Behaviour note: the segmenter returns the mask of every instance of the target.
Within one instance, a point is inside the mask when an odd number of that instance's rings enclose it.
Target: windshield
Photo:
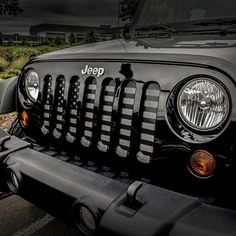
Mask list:
[[[156,24],[175,24],[183,22],[192,22],[211,19],[220,18],[236,17],[236,0],[146,0],[144,4],[141,12],[137,21],[136,22],[135,29],[147,27]]]

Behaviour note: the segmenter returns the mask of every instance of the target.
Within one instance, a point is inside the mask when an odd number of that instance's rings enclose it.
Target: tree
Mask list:
[[[89,31],[89,33],[88,31],[84,40],[84,43],[91,43],[99,41],[98,40],[98,39],[93,31]]]
[[[132,21],[134,17],[139,4],[140,0],[121,0],[120,9],[120,14],[119,16],[122,21],[127,21],[131,22]]]
[[[119,37],[119,33],[117,32],[113,32],[111,38],[112,39],[118,39]]]
[[[61,40],[59,36],[57,36],[54,41],[57,46],[60,45],[61,45]]]
[[[74,33],[71,33],[68,38],[69,43],[72,45],[76,43],[77,43],[77,39]]]
[[[60,45],[61,41],[59,36],[57,36],[54,41],[56,45]]]
[[[24,11],[20,8],[19,4],[19,0],[0,0],[0,15],[11,15],[16,17],[16,16],[22,12]]]

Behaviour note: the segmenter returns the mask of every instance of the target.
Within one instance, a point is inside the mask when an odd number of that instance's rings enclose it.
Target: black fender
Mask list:
[[[1,82],[0,83],[0,114],[8,113],[11,112],[16,111],[16,88],[18,77],[13,77]]]

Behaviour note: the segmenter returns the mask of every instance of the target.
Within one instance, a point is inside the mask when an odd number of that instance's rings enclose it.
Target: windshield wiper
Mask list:
[[[161,23],[160,22],[156,24],[155,24],[142,27],[137,28],[134,30],[139,31],[161,31],[163,33],[177,33],[177,30],[176,29],[169,26]]]
[[[214,33],[218,33],[222,36],[226,36],[229,34],[235,33],[236,23],[236,17],[227,17],[223,18],[205,19],[201,20],[192,22],[189,22],[188,27],[185,26],[184,28],[182,25],[181,31],[184,33],[209,34],[209,33],[213,34]]]
[[[193,23],[193,25],[200,26],[218,26],[223,25],[223,26],[227,25],[231,25],[235,26],[236,24],[236,17],[225,17],[227,18],[223,18],[207,19],[198,21]]]

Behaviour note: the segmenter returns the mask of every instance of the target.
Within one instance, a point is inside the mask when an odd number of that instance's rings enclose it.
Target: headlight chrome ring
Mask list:
[[[25,76],[25,90],[27,94],[31,101],[36,102],[38,98],[39,92],[40,83],[39,80],[39,76],[35,70],[32,69],[28,71]]]
[[[182,121],[189,127],[194,129],[198,131],[211,131],[217,128],[224,123],[228,116],[230,108],[230,104],[229,97],[225,89],[217,82],[212,79],[208,78],[198,78],[189,81],[182,87],[177,97],[177,107],[178,113]]]

